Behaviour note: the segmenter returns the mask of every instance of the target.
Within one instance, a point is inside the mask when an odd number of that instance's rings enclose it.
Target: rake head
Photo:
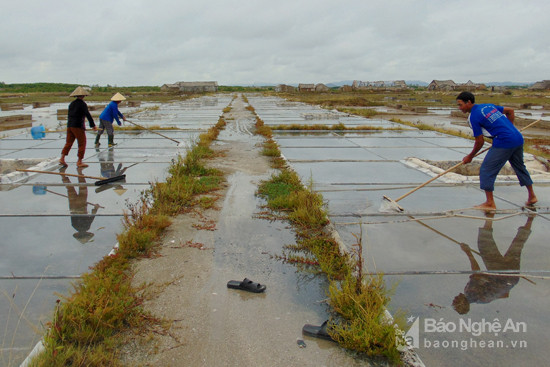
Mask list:
[[[99,186],[113,182],[125,179],[126,175],[119,175],[121,176],[116,176],[112,177],[102,180],[96,181],[94,185]]]
[[[384,194],[383,199],[379,211],[385,213],[390,213],[395,212],[400,213],[398,212],[403,212],[404,210],[398,203],[385,195]]]

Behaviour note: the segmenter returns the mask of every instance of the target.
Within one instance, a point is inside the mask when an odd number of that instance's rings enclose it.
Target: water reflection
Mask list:
[[[110,148],[106,150],[100,152],[99,148],[96,148],[96,152],[98,152],[98,159],[100,164],[100,168],[101,176],[104,177],[109,178],[123,175],[127,169],[133,165],[127,167],[123,167],[122,163],[119,163],[115,170],[114,153],[114,149]],[[114,187],[114,191],[121,195],[127,191],[122,185],[118,184],[114,186],[112,185],[102,185],[96,188],[95,192],[98,193],[106,190],[110,188]]]
[[[466,243],[460,246],[467,256],[470,262],[472,271],[481,271],[480,266],[474,257],[474,253],[480,256],[487,270],[492,271],[507,270],[520,270],[520,259],[523,248],[531,232],[531,226],[535,215],[528,215],[525,225],[519,227],[517,233],[505,254],[501,255],[493,236],[492,219],[495,213],[486,213],[488,218],[485,222],[484,226],[479,228],[478,235],[478,246],[479,252],[472,250]],[[453,301],[453,307],[460,314],[465,314],[469,312],[471,303],[489,303],[496,299],[509,297],[510,290],[519,282],[519,276],[512,276],[481,274],[471,274],[469,281],[465,287],[464,292],[457,295]]]
[[[96,214],[101,206],[98,204],[88,203],[88,189],[86,185],[86,179],[83,177],[78,177],[78,183],[82,185],[73,186],[69,176],[62,176],[62,182],[66,185],[67,195],[71,217],[71,226],[78,231],[73,234],[73,237],[83,244],[88,242],[93,238],[94,234],[89,231]],[[82,168],[77,168],[78,174],[83,175]],[[67,167],[62,167],[59,172],[64,172]],[[88,206],[91,205],[92,209],[90,213],[88,213]]]
[[[103,151],[98,154],[98,158],[100,165],[101,176],[104,177],[109,178],[122,175],[124,174],[128,167],[124,168],[120,162],[115,170],[114,153],[114,149],[108,149]],[[99,149],[96,149],[97,152]]]

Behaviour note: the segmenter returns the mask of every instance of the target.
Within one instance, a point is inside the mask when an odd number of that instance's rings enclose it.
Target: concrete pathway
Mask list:
[[[152,366],[170,366],[179,365],[202,366],[365,366],[371,363],[344,350],[335,343],[302,336],[301,328],[305,323],[320,324],[328,318],[325,292],[327,286],[324,276],[297,271],[294,265],[286,264],[275,258],[281,255],[285,245],[295,243],[294,234],[287,223],[258,218],[262,211],[262,202],[255,195],[259,182],[269,179],[272,172],[267,159],[261,155],[261,138],[252,135],[255,118],[240,98],[232,102],[232,111],[225,116],[228,126],[219,136],[215,149],[224,154],[209,164],[224,170],[228,175],[227,187],[222,191],[218,210],[209,210],[197,215],[183,215],[178,217],[165,238],[160,258],[140,260],[136,266],[136,284],[147,283],[146,294],[151,294],[146,303],[146,309],[170,321],[171,326],[167,334],[159,337],[159,344],[150,344],[145,348],[138,342],[130,343],[125,350],[125,361],[131,364],[142,363]],[[227,288],[226,283],[230,280],[241,280],[246,277],[266,285],[265,293],[255,294]],[[199,230],[200,223],[216,224],[215,231]],[[297,339],[304,340],[306,347],[302,349],[297,343]]]

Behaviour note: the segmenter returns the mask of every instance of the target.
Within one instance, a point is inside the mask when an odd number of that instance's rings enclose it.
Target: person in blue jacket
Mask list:
[[[484,210],[493,210],[497,208],[493,197],[494,183],[499,172],[508,161],[514,170],[521,186],[526,186],[528,193],[528,199],[524,205],[531,206],[538,201],[533,189],[533,182],[525,166],[523,156],[523,148],[524,140],[522,134],[514,125],[515,114],[512,108],[487,104],[475,104],[475,97],[471,92],[460,92],[456,99],[458,107],[463,113],[470,113],[468,121],[475,137],[475,142],[472,151],[461,161],[465,164],[470,163],[485,143],[484,136],[492,139],[492,145],[485,157],[480,168],[480,188],[485,191],[487,201],[475,207]]]
[[[108,146],[111,147],[115,145],[114,140],[114,136],[113,121],[116,119],[118,125],[121,126],[120,117],[125,121],[127,120],[119,110],[118,105],[123,101],[127,99],[119,93],[116,93],[111,99],[111,101],[102,112],[99,117],[100,119],[99,130],[95,140],[95,146],[96,148],[100,146],[100,138],[103,132],[106,131],[108,138]]]

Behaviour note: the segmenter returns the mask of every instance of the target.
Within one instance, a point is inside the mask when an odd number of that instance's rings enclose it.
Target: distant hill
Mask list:
[[[494,82],[484,83],[485,85],[490,86],[510,86],[529,87],[534,83],[524,82],[517,82],[505,81],[503,82]],[[429,82],[418,80],[404,80],[408,86],[412,86],[427,87],[429,84]],[[353,80],[346,80],[344,81],[334,82],[326,84],[329,87],[339,87],[343,85],[352,85]]]
[[[500,87],[507,86],[513,86],[528,87],[532,85],[534,83],[520,82],[514,82],[506,81],[504,82],[493,82],[485,83],[486,86],[496,86]]]
[[[505,81],[503,82],[489,82],[484,84],[489,87],[494,86],[502,87],[503,86],[510,86],[529,87],[534,83],[522,82],[517,82]],[[249,84],[243,83],[242,85],[238,84],[239,86],[250,87],[257,87],[261,86],[266,87],[270,87],[275,86],[279,84],[285,84],[297,87],[299,83],[284,83],[262,82],[254,82]],[[340,87],[344,85],[352,85],[354,80],[343,80],[341,81],[327,83],[323,83],[330,88],[335,88]],[[409,86],[427,87],[431,81],[429,82],[418,80],[405,80],[406,84]],[[317,84],[317,82],[312,84]]]
[[[353,83],[353,80],[345,80],[343,81],[327,83],[325,85],[330,88],[340,87],[344,85],[350,85],[350,87]]]
[[[331,88],[338,87],[340,87],[344,85],[350,85],[350,87],[353,83],[353,80],[345,80],[343,81],[327,83],[326,85]],[[413,80],[407,80],[405,81],[407,85],[422,86],[424,87],[429,85],[429,83],[423,81]]]
[[[429,82],[426,82],[418,80],[407,80],[405,81],[408,86],[414,86],[427,87],[429,84]]]

